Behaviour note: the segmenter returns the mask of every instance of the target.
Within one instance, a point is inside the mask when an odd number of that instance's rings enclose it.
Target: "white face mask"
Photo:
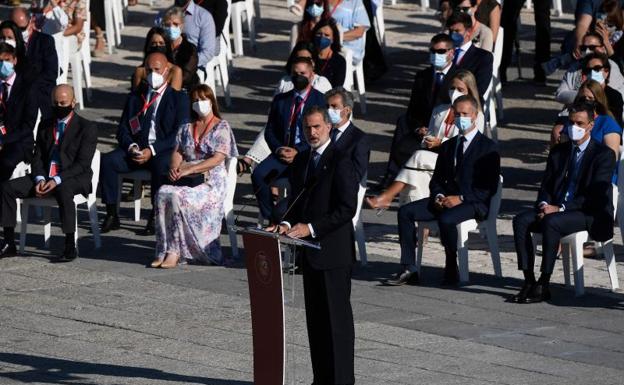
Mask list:
[[[200,117],[204,117],[209,115],[212,111],[212,107],[211,102],[210,100],[198,100],[192,104],[192,107],[193,111],[197,113]]]
[[[150,72],[147,76],[147,81],[151,88],[153,89],[157,89],[161,87],[164,83],[164,76],[156,72]]]
[[[449,96],[451,100],[451,104],[453,104],[458,97],[466,95],[456,89],[450,89],[449,92]]]
[[[576,125],[570,125],[568,129],[568,134],[571,140],[575,141],[579,141],[580,140],[584,137],[586,133],[585,129]]]
[[[13,39],[4,39],[4,43],[5,43],[13,47],[14,48],[16,48],[16,41]]]

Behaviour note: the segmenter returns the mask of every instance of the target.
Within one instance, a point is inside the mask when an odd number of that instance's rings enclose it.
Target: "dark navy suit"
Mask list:
[[[482,99],[488,88],[492,79],[493,69],[493,55],[489,51],[479,48],[472,44],[464,54],[459,62],[453,64],[445,80],[451,79],[454,73],[460,70],[468,70],[473,73],[477,82],[477,87]]]
[[[285,172],[289,165],[278,158],[275,153],[278,148],[285,146],[296,148],[301,153],[309,148],[304,136],[302,126],[302,118],[304,110],[312,106],[326,106],[326,102],[323,94],[314,88],[310,88],[309,94],[296,119],[296,124],[289,125],[297,94],[295,90],[276,95],[272,101],[268,119],[265,129],[265,139],[272,153],[254,169],[252,176],[253,187],[257,197],[261,213],[264,218],[269,218],[272,210],[270,187],[265,178],[274,170],[278,172],[277,177]]]
[[[349,125],[333,144],[336,151],[342,155],[348,156],[352,160],[357,181],[365,186],[366,182],[364,179],[367,175],[368,166],[370,154],[370,145],[367,134],[357,127],[352,122]]]
[[[170,157],[175,145],[175,139],[180,125],[188,123],[190,118],[189,98],[187,94],[167,87],[163,93],[155,113],[152,106],[144,114],[140,115],[140,131],[133,135],[130,125],[130,120],[139,113],[144,105],[143,97],[147,97],[147,91],[142,88],[130,94],[127,100],[118,129],[117,136],[119,148],[103,156],[100,174],[102,182],[102,201],[106,204],[116,204],[119,199],[119,190],[118,175],[142,168],[151,171],[152,202],[169,168]],[[135,142],[142,150],[149,147],[150,118],[154,112],[156,139],[152,146],[156,154],[145,164],[139,165],[132,160],[128,152],[129,147]]]

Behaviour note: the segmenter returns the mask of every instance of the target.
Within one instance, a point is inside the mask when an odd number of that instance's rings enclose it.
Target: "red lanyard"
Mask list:
[[[329,63],[329,62],[333,55],[333,51],[331,50],[330,49],[330,54],[328,58],[326,60],[324,64],[321,69],[320,74],[324,74],[325,70]]]
[[[451,128],[453,127],[454,123],[454,111],[451,109],[445,120],[445,126],[444,137],[448,137]]]
[[[199,142],[200,138],[199,134],[197,130],[197,124],[196,122],[193,126],[193,138],[196,152],[199,148]],[[214,114],[211,119],[210,119],[205,127],[204,135],[208,130],[210,126],[210,125],[216,117]]]
[[[53,136],[55,144],[56,145],[58,146],[60,141],[60,136],[58,130],[58,125],[59,121],[53,128]],[[64,135],[69,126],[74,115],[74,112],[72,111],[69,116],[65,125],[65,128],[63,134]]]
[[[152,94],[152,99],[148,102],[143,94],[141,96],[144,102],[143,108],[138,112],[137,117],[141,115],[147,111],[147,109],[155,103],[160,96],[160,92],[156,91]]]
[[[333,15],[337,9],[337,7],[341,4],[342,0],[339,0],[334,6],[330,12],[329,14],[329,18],[332,18],[333,16]]]
[[[306,102],[312,91],[312,87],[310,85],[308,88],[308,92],[306,96],[295,111],[296,99],[294,100],[291,109],[291,113],[289,121],[289,128],[293,126],[292,125],[297,118],[299,114],[302,110]]]

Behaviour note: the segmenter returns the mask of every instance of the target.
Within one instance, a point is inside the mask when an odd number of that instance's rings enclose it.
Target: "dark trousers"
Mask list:
[[[5,146],[0,151],[0,182],[6,181],[10,179],[16,167],[20,162],[30,160],[26,159],[24,147],[19,143],[12,143]],[[29,149],[32,151],[32,148]]]
[[[289,165],[278,159],[276,155],[271,154],[255,168],[251,176],[253,188],[256,193],[256,197],[258,202],[260,212],[264,218],[270,218],[273,210],[273,201],[270,190],[270,186],[265,179],[273,170],[278,171],[277,178],[285,172]]]
[[[432,221],[437,220],[439,228],[441,242],[445,249],[446,259],[446,271],[455,274],[457,266],[457,242],[458,236],[456,226],[463,221],[475,218],[476,214],[474,207],[472,205],[463,203],[450,209],[445,209],[441,211],[435,211],[430,208],[430,198],[426,198],[401,206],[398,212],[398,216],[399,238],[401,250],[401,265],[414,265],[416,262],[416,256],[415,252],[417,237],[415,232],[416,228],[416,222],[421,221]]]
[[[151,201],[153,206],[156,194],[168,172],[171,158],[172,151],[166,151],[160,152],[143,165],[139,165],[133,161],[126,151],[119,148],[103,155],[101,163],[100,176],[102,192],[102,202],[106,204],[117,204],[119,201],[119,174],[127,173],[139,169],[145,169],[151,172]]]
[[[513,227],[515,246],[517,254],[518,270],[533,270],[535,260],[535,256],[531,233],[542,233],[542,259],[540,272],[552,274],[556,260],[560,241],[565,236],[580,231],[587,230],[587,222],[585,214],[579,211],[567,211],[549,214],[539,221],[536,210],[528,210],[515,216],[513,220]]]
[[[329,270],[317,270],[311,267],[304,255],[303,262],[303,276],[306,317],[312,365],[314,377],[313,385],[354,384],[354,341],[355,337],[353,315],[350,301],[351,287],[351,267],[347,267]]]
[[[1,199],[1,205],[2,227],[9,227],[14,228],[16,225],[17,198],[27,198],[36,196],[34,189],[35,185],[32,175],[27,176],[7,181],[2,184]],[[76,216],[74,200],[75,195],[83,192],[80,183],[74,178],[67,178],[49,194],[55,198],[59,206],[62,231],[67,234],[76,232],[75,224]],[[22,218],[22,220],[28,220],[28,218]]]

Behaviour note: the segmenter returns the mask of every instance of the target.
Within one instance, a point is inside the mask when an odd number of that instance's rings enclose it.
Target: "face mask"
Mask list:
[[[602,71],[598,71],[592,70],[589,76],[589,80],[593,80],[601,84],[605,83],[605,79]]]
[[[314,4],[306,8],[306,12],[312,17],[316,18],[321,16],[324,10],[323,6],[317,5],[318,4]]]
[[[167,53],[167,47],[165,46],[151,46],[148,50],[148,52],[146,56],[152,53],[162,53],[166,55]]]
[[[584,137],[586,133],[585,129],[576,125],[572,125],[568,127],[568,135],[572,141],[578,141],[580,140]]]
[[[28,29],[26,29],[21,32],[24,42],[28,42],[30,36],[29,33]]]
[[[147,76],[147,81],[151,88],[153,89],[157,89],[161,87],[163,85],[164,81],[164,76],[156,72],[150,72]]]
[[[181,31],[179,27],[177,26],[172,26],[170,27],[164,27],[164,31],[166,36],[170,41],[174,41],[177,39],[181,36]]]
[[[453,104],[457,98],[464,95],[464,94],[459,91],[456,89],[449,89],[449,95],[451,102],[451,104]]]
[[[301,91],[308,87],[309,83],[309,79],[302,75],[297,75],[292,75],[291,80],[294,86],[294,87],[297,91]]]
[[[194,112],[198,114],[200,117],[204,117],[209,115],[212,111],[212,107],[211,102],[210,100],[198,100],[192,104],[192,108]]]
[[[596,14],[596,19],[602,21],[606,20],[607,15],[605,13],[599,12],[597,13]]]
[[[447,58],[446,54],[431,53],[430,56],[430,63],[437,69],[441,69],[445,67],[447,63]]]
[[[54,115],[58,120],[61,120],[68,116],[73,110],[73,106],[60,106],[56,105],[52,107],[52,108]]]
[[[332,44],[332,40],[324,36],[316,36],[315,39],[315,44],[319,50],[323,50],[328,47]]]
[[[471,128],[473,124],[471,118],[469,117],[458,116],[455,120],[455,126],[459,129],[460,133],[464,134],[467,131]]]
[[[0,77],[4,79],[5,79],[11,76],[14,72],[14,66],[12,62],[7,61],[3,61],[0,65]]]
[[[14,48],[16,48],[16,41],[13,39],[4,39],[4,43],[5,43],[13,47]]]
[[[450,36],[453,42],[454,47],[457,48],[462,46],[464,40],[464,36],[461,34],[457,32],[453,32]]]
[[[327,110],[330,118],[331,123],[335,125],[336,124],[340,123],[341,119],[342,121],[341,114],[341,110],[337,109],[333,109],[331,108]]]

